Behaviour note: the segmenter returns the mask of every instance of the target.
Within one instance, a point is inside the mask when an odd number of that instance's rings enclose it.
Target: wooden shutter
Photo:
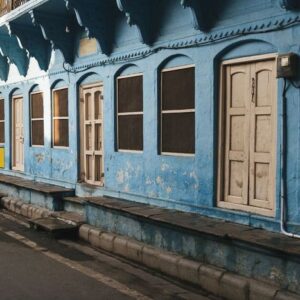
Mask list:
[[[251,77],[254,83],[253,90],[253,95],[251,103],[250,120],[250,146],[249,150],[250,160],[250,170],[249,205],[257,207],[272,209],[274,200],[275,156],[276,129],[275,116],[276,111],[275,94],[276,89],[275,84],[275,66],[274,61],[264,61],[255,63],[251,65]]]

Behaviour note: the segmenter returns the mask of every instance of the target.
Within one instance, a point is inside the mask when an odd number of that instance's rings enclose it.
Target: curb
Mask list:
[[[102,249],[118,255],[150,268],[161,272],[174,278],[197,285],[211,293],[229,300],[286,300],[295,300],[300,299],[299,295],[282,290],[277,286],[265,283],[229,272],[224,269],[194,261],[172,253],[155,248],[129,238],[106,232],[86,224],[79,227],[79,237],[83,240],[90,243],[93,247]]]
[[[22,201],[16,198],[10,197],[2,197],[0,201],[2,207],[8,210],[17,214],[19,214],[27,218],[33,219],[51,216],[52,212],[50,210],[25,203]]]
[[[110,252],[150,268],[177,279],[199,286],[203,289],[217,296],[230,300],[295,300],[300,299],[299,295],[280,289],[280,287],[249,278],[229,272],[224,269],[188,259],[182,256],[156,248],[147,245],[130,238],[107,232],[95,227],[83,223],[79,228],[79,238],[89,243],[94,247]],[[20,200],[10,197],[2,197],[0,203],[3,208],[31,219],[51,216],[53,212],[47,209],[38,207],[24,203]]]

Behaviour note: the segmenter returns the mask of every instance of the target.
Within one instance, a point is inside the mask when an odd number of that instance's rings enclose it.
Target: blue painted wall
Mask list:
[[[7,82],[1,82],[0,91],[5,100],[6,127],[5,131],[6,167],[1,172],[8,174],[15,174],[11,169],[10,144],[10,105],[12,95],[20,94],[24,95],[25,153],[25,172],[18,175],[68,186],[75,187],[78,195],[110,195],[181,210],[191,211],[277,231],[280,212],[279,196],[280,190],[280,164],[282,93],[282,80],[278,79],[278,117],[276,191],[276,219],[216,208],[217,128],[217,119],[219,72],[220,62],[225,59],[268,53],[300,52],[300,27],[297,22],[300,18],[298,11],[288,11],[281,7],[281,0],[233,0],[224,2],[216,12],[218,16],[215,20],[212,28],[206,33],[194,28],[195,16],[188,6],[184,10],[179,1],[165,0],[158,6],[159,13],[157,17],[159,24],[156,41],[153,46],[146,46],[140,42],[141,35],[136,25],[129,26],[123,13],[119,13],[116,18],[115,42],[111,61],[107,63],[107,56],[99,52],[86,57],[76,57],[72,70],[77,73],[66,72],[63,67],[63,56],[60,50],[53,51],[49,71],[41,71],[35,59],[31,58],[29,70],[26,77],[19,75],[15,66],[11,65]],[[158,92],[159,72],[165,66],[178,66],[191,63],[195,65],[196,75],[196,154],[192,157],[165,156],[158,153]],[[102,80],[104,84],[104,120],[105,186],[92,191],[77,183],[79,171],[78,90],[80,84]],[[115,116],[115,78],[121,72],[130,73],[136,70],[142,71],[144,78],[144,153],[120,153],[115,151]],[[299,90],[290,85],[287,92],[288,104],[288,196],[288,223],[295,229],[300,225],[299,200],[300,178],[300,105]],[[69,126],[70,146],[66,149],[51,148],[51,89],[64,86],[69,87]],[[29,95],[33,88],[44,92],[45,126],[45,147],[30,147],[29,128]],[[123,56],[131,53],[136,56],[142,51],[147,51],[163,45],[182,49],[162,49],[135,61],[123,62]],[[283,30],[271,30],[290,22],[291,26]],[[202,42],[198,47],[184,47]],[[202,44],[214,38],[215,43]]]

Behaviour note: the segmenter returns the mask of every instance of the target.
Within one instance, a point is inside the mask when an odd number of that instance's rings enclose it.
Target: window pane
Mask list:
[[[195,153],[195,116],[193,112],[191,113],[171,113],[162,115],[162,152],[184,153],[191,154]]]
[[[118,112],[139,112],[143,110],[143,78],[141,75],[139,76],[130,77],[126,78],[122,78],[117,80],[118,86]]]
[[[88,124],[89,125],[85,125],[85,129],[86,145],[86,149],[87,151],[92,150],[93,137],[92,134],[92,125]]]
[[[68,147],[69,143],[69,137],[68,120],[54,120],[54,146],[61,146]]]
[[[93,156],[91,155],[87,155],[86,158],[86,179],[88,180],[92,180],[93,178],[92,179],[93,173]]]
[[[2,98],[0,101],[0,120],[4,120],[4,101]]]
[[[195,71],[194,67],[190,67],[190,68],[164,72],[161,73],[162,79],[162,109],[165,110],[193,109],[195,105]]]
[[[0,143],[4,143],[5,141],[4,125],[4,122],[0,122]]]
[[[88,120],[92,120],[92,109],[93,103],[92,103],[93,101],[91,93],[87,93],[85,96],[85,119]]]
[[[31,97],[31,118],[43,118],[43,93],[39,93],[35,94],[32,94]]]
[[[95,124],[95,150],[100,151],[102,150],[102,124]]]
[[[57,117],[67,117],[68,115],[68,89],[60,89],[62,90],[58,90],[54,91],[53,96],[54,100],[53,98],[54,104],[53,103],[54,116]]]
[[[44,145],[44,121],[42,120],[33,120],[32,123],[32,145]]]
[[[131,115],[129,116],[119,116],[118,121],[119,146],[119,149],[130,150],[143,150],[143,116],[141,115]]]
[[[102,172],[103,168],[102,163],[102,157],[99,155],[95,155],[95,181],[101,181],[101,178],[105,175]]]

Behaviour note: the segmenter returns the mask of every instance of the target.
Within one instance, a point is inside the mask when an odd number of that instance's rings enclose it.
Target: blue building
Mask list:
[[[212,1],[182,0],[89,0],[29,0],[7,13],[3,4],[3,15],[0,19],[0,84],[1,100],[0,104],[1,180],[10,181],[10,177],[51,184],[69,189],[80,199],[106,196],[229,221],[271,231],[300,234],[300,132],[299,69],[297,57],[300,53],[300,6],[298,0],[216,0]],[[55,204],[24,196],[27,202],[53,209],[66,208],[83,213],[82,209],[64,199]],[[94,203],[85,207],[84,214],[91,225],[103,226],[103,213],[99,213]]]

